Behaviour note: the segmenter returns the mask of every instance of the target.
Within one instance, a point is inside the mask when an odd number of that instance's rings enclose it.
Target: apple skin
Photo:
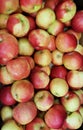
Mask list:
[[[21,8],[24,12],[29,13],[29,14],[34,13],[41,9],[42,7],[42,5],[43,1],[41,0],[32,0],[34,1],[30,0],[20,0],[20,4]]]
[[[55,10],[56,18],[60,21],[64,23],[72,19],[76,13],[76,3],[75,5],[74,1],[70,0],[65,0],[67,1],[58,2],[60,3],[56,6]]]
[[[71,52],[75,50],[73,49],[75,49],[77,45],[77,41],[76,37],[72,34],[70,34],[66,32],[62,32],[58,34],[56,38],[56,48],[62,52]]]
[[[24,130],[23,126],[18,124],[14,119],[11,119],[7,121],[1,126],[1,130],[10,130],[12,127],[12,130]]]
[[[18,46],[18,42],[16,38],[11,34],[5,32],[1,32],[0,35],[0,64],[5,65],[7,64],[7,62],[14,58],[18,55],[19,50]]]
[[[5,85],[8,85],[14,82],[14,80],[10,73],[8,72],[6,66],[2,66],[0,69],[0,82]]]
[[[58,66],[59,65],[63,65],[63,59],[62,61],[64,53],[58,50],[59,49],[54,49],[56,50],[52,51],[52,62],[53,64]]]
[[[66,123],[64,123],[68,130],[69,129],[78,129],[82,126],[82,122],[83,123],[81,114],[77,111],[76,111],[74,112],[73,112],[68,115],[67,116],[65,122]]]
[[[32,83],[35,89],[42,89],[46,88],[49,83],[50,80],[49,75],[44,71],[41,70],[37,71],[32,71],[30,74],[30,80]]]
[[[74,93],[77,94],[80,100],[80,103],[82,106],[83,102],[83,90],[82,89],[81,89],[74,90]]]
[[[61,104],[65,107],[66,111],[71,112],[77,111],[79,109],[80,105],[80,100],[78,96],[72,91],[68,91],[68,93],[63,97],[61,97]]]
[[[14,1],[16,0],[3,0],[5,1],[1,0],[0,1],[0,13],[3,14],[11,14],[15,12],[19,7],[19,0]]]
[[[26,102],[32,99],[34,95],[34,89],[33,85],[30,81],[25,79],[26,80],[19,80],[13,83],[11,87],[11,93],[14,99],[18,102]]]
[[[46,49],[41,50],[37,51],[34,53],[34,60],[37,65],[44,66],[50,65],[50,64],[52,60],[52,56],[50,50]]]
[[[64,28],[64,24],[63,23],[56,19],[52,24],[50,24],[47,30],[49,33],[55,36],[56,36],[60,33],[63,32]]]
[[[8,121],[6,120],[12,119],[12,107],[6,105],[2,107],[1,110],[0,115],[3,122]]]
[[[55,129],[57,129],[61,128],[65,120],[67,115],[66,111],[62,105],[60,104],[56,104],[52,106],[45,114],[44,118],[46,123],[48,127]]]
[[[50,90],[53,95],[57,97],[62,97],[66,95],[68,93],[69,89],[68,83],[67,83],[65,79],[59,78],[53,78],[50,82]]]
[[[11,15],[10,15],[7,21],[7,28],[10,33],[17,37],[22,37],[26,35],[29,31],[30,27],[30,24],[28,18],[23,14],[19,13],[15,13]]]
[[[8,71],[15,81],[16,80],[20,80],[29,76],[30,72],[30,66],[27,60],[23,57],[16,57],[16,58],[11,60],[11,61],[8,62],[6,66]]]
[[[16,101],[13,97],[11,93],[11,86],[3,86],[0,90],[0,101],[2,104],[10,106],[15,104],[16,102]]]
[[[56,40],[55,36],[51,35],[50,34],[50,38],[47,48],[48,49],[51,51],[54,51],[56,49],[55,38]]]
[[[82,117],[82,121],[83,119],[83,106],[81,104],[78,111],[81,115]]]
[[[45,123],[42,118],[36,117],[34,120],[26,125],[25,130],[36,130],[34,129],[42,130],[40,129],[45,130],[51,130],[49,128]]]
[[[34,101],[38,110],[42,111],[46,111],[50,109],[54,103],[54,96],[47,90],[41,90],[37,92],[34,96]]]
[[[83,46],[79,43],[78,42],[76,49],[75,47],[75,51],[79,52],[82,56],[83,54]]]
[[[7,24],[7,19],[8,21],[9,15],[7,14],[0,14],[0,29],[5,29]]]
[[[77,71],[72,70],[68,72],[67,75],[67,81],[70,86],[73,90],[80,89],[83,87],[83,71],[79,71],[75,70]]]
[[[59,66],[54,65],[51,69],[51,71],[50,75],[52,79],[55,78],[61,78],[66,79],[67,74],[67,70],[63,65],[59,65]]]
[[[46,0],[45,3],[44,7],[51,8],[53,10],[55,10],[56,5],[58,4],[60,0]]]
[[[81,33],[79,32],[83,33],[83,21],[82,23],[83,19],[83,10],[79,10],[81,11],[77,11],[71,22],[71,27],[72,25],[73,30],[76,30],[74,31]]]
[[[72,51],[72,52],[65,53],[63,56],[63,64],[65,67],[66,68],[69,70],[79,70],[83,65],[83,57],[80,53],[76,51]]]
[[[27,16],[28,19],[30,24],[30,28],[29,31],[36,29],[36,23],[35,19],[31,16]]]
[[[43,29],[48,29],[48,28],[50,25],[51,24],[54,22],[56,18],[55,13],[52,9],[48,8],[42,8],[44,9],[40,9],[37,14],[36,17],[36,22],[37,26]]]
[[[37,115],[37,109],[33,101],[27,101],[29,102],[22,103],[18,103],[13,109],[13,117],[16,121],[17,122],[21,124],[21,125],[25,125],[31,122]],[[19,119],[19,117],[20,117],[20,118]]]
[[[31,44],[36,50],[40,50],[48,48],[48,45],[50,41],[50,36],[48,32],[42,29],[35,29],[31,31],[30,32],[28,35],[28,39]]]

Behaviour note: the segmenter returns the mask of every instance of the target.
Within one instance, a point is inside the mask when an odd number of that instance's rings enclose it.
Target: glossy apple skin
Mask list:
[[[11,93],[11,86],[6,86],[8,87],[5,86],[1,88],[0,91],[0,101],[2,104],[10,106],[15,104],[16,102],[16,101],[13,97]]]
[[[83,21],[82,23],[83,19],[83,10],[79,10],[81,11],[77,11],[77,12],[73,18],[71,22],[71,25],[74,30],[79,33],[81,33],[79,32],[83,33]]]
[[[44,116],[45,121],[48,126],[48,127],[56,129],[54,128],[58,129],[61,128],[63,124],[65,119],[66,119],[67,114],[64,108],[61,104],[57,104],[53,105],[45,114],[45,118]]]
[[[77,45],[77,41],[76,37],[72,34],[66,33],[67,32],[62,32],[58,34],[56,38],[56,48],[60,50],[62,52],[69,52],[73,51],[76,47]]]
[[[19,102],[26,102],[30,100],[30,98],[31,100],[34,95],[34,88],[32,83],[28,80],[20,80],[15,82],[14,82],[11,87],[11,93],[14,99]]]
[[[59,2],[61,0],[46,0],[45,3],[45,7],[52,8],[50,9],[54,10],[56,6]]]
[[[31,122],[37,115],[37,109],[33,101],[29,101],[24,103],[19,103],[14,107],[13,112],[13,117],[16,121],[22,125],[26,125],[26,124]],[[20,118],[19,119],[19,117],[20,117]]]
[[[18,46],[18,42],[16,38],[11,34],[5,32],[1,32],[0,35],[0,64],[5,65],[7,64],[7,62],[14,58],[18,55],[19,50]]]
[[[34,120],[26,125],[25,130],[35,130],[35,128],[39,129],[40,130],[40,129],[45,130],[51,130],[49,128],[45,123],[42,118],[38,117],[37,116]]]
[[[79,52],[73,51],[71,52],[65,53],[63,56],[63,64],[65,67],[66,68],[70,70],[76,70],[80,69],[83,65],[83,57]]]
[[[30,72],[30,66],[28,62],[25,58],[21,57],[18,57],[8,62],[6,68],[7,66],[7,69],[10,74],[13,78],[15,80],[20,80],[29,76]]]
[[[0,1],[0,13],[5,14],[11,14],[15,12],[19,7],[19,0],[14,1],[16,0],[3,0],[5,1],[1,0]]]

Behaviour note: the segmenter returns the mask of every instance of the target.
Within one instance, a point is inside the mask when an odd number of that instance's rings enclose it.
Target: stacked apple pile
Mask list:
[[[83,47],[80,42],[80,39],[83,32],[83,10],[77,10],[77,7],[73,0],[45,0],[47,1],[39,0],[0,0],[0,107],[0,116],[2,123],[1,130],[68,130],[73,130],[78,129],[82,126],[83,122]]]

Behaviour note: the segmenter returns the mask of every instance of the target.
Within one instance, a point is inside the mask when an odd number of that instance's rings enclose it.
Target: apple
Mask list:
[[[83,86],[83,71],[73,70],[72,70],[68,72],[67,75],[67,81],[71,88],[75,90],[77,89],[81,89]]]
[[[36,29],[36,22],[34,18],[32,16],[28,15],[27,17],[29,21],[30,25],[30,27],[29,31]]]
[[[34,13],[38,11],[42,8],[42,5],[43,1],[41,0],[32,0],[34,1],[30,0],[20,0],[20,4],[21,8],[24,12],[29,13],[29,14]]]
[[[68,93],[69,89],[68,83],[67,83],[65,79],[59,78],[53,78],[50,82],[50,90],[53,95],[57,97],[62,97],[66,95]]]
[[[52,57],[51,52],[47,49],[42,49],[44,50],[39,50],[34,53],[34,60],[37,65],[44,66],[50,65],[51,61],[52,61]]]
[[[65,107],[66,111],[71,112],[77,111],[79,109],[80,105],[80,100],[78,96],[77,97],[77,93],[76,95],[73,91],[68,91],[68,92],[65,96],[61,97],[61,102],[64,107]]]
[[[82,117],[82,121],[83,119],[83,108],[82,104],[79,108],[79,110],[78,110]]]
[[[45,0],[45,4],[44,7],[51,8],[53,10],[54,10],[56,6],[60,1],[61,0]]]
[[[48,126],[47,126],[42,118],[36,117],[33,121],[27,124],[26,123],[25,130],[36,130],[34,129],[38,130],[42,130],[40,129],[45,130],[50,130]]]
[[[42,8],[44,9],[40,9],[37,14],[36,17],[36,22],[37,26],[43,29],[48,29],[48,28],[50,25],[51,24],[54,22],[56,18],[55,13],[52,9],[48,8]]]
[[[65,53],[63,56],[63,64],[65,67],[66,68],[70,70],[77,70],[81,68],[83,64],[83,57],[80,53],[76,51],[72,51],[72,52]]]
[[[57,19],[51,24],[50,24],[47,30],[49,33],[55,36],[56,36],[60,33],[64,31],[64,24],[58,20]]]
[[[40,50],[48,48],[48,45],[50,41],[50,36],[48,32],[43,29],[38,28],[40,29],[37,28],[31,31],[30,32],[28,35],[28,39],[31,44],[36,50]]]
[[[47,50],[48,48],[51,52],[55,50],[56,49],[55,38],[56,40],[55,36],[51,35],[50,36],[49,42],[47,48]]]
[[[41,90],[37,92],[34,96],[34,103],[35,103],[38,110],[42,111],[46,111],[50,109],[54,103],[54,96],[47,90]]]
[[[6,120],[12,119],[12,107],[11,107],[7,105],[6,105],[2,107],[1,110],[0,115],[3,122],[8,121]]]
[[[19,58],[19,56],[17,57],[16,58],[11,60],[11,61],[8,62],[6,66],[8,71],[15,81],[16,80],[20,80],[29,76],[30,72],[30,66],[27,60],[26,59],[26,58],[20,56]]]
[[[75,47],[75,51],[79,52],[82,56],[83,54],[83,46],[79,43],[78,42],[76,49]]]
[[[80,100],[80,103],[82,106],[83,102],[83,90],[81,89],[76,89],[78,90],[74,90],[75,94],[77,94]]]
[[[55,78],[61,78],[66,79],[67,73],[67,69],[62,65],[58,65],[60,66],[53,65],[51,69],[51,71],[50,75],[52,79]]]
[[[28,33],[30,28],[30,24],[28,19],[24,14],[18,13],[13,13],[15,14],[10,15],[7,21],[7,27],[8,31],[16,37],[23,37],[24,36]]]
[[[34,49],[32,45],[30,43],[27,38],[21,37],[23,38],[19,38],[18,42],[19,50],[19,55],[21,55],[28,56],[26,55],[30,56],[34,53]]]
[[[38,71],[32,71],[30,74],[30,80],[32,83],[35,89],[42,89],[46,88],[50,81],[49,75],[44,71],[40,70]]]
[[[23,126],[18,124],[14,119],[11,119],[7,121],[1,126],[1,130],[11,130],[12,127],[12,130],[24,130]]]
[[[61,128],[65,120],[67,115],[66,111],[62,105],[60,104],[56,104],[52,106],[45,114],[44,118],[46,123],[49,128],[57,129]]]
[[[17,122],[22,125],[25,125],[31,122],[37,115],[37,109],[33,101],[27,101],[29,102],[22,103],[18,103],[13,109],[13,117],[16,121]]]
[[[7,24],[7,19],[8,21],[9,15],[7,14],[0,14],[0,29],[5,29]]]
[[[75,49],[77,45],[77,41],[76,37],[72,34],[70,34],[66,32],[62,32],[58,34],[56,38],[56,48],[62,52],[71,52],[75,50],[73,49]]]
[[[5,85],[8,85],[14,82],[14,80],[10,73],[8,71],[6,67],[7,66],[3,66],[1,67],[0,68],[0,82]]]
[[[24,79],[25,80],[19,80],[14,82],[11,87],[11,93],[14,99],[18,102],[26,102],[32,99],[34,95],[34,88],[32,83],[28,80]]]
[[[0,14],[11,14],[15,12],[19,7],[19,0],[15,0],[17,1],[13,0],[3,0],[5,1],[1,0],[0,1]]]
[[[15,104],[16,102],[16,101],[13,97],[11,93],[11,86],[3,86],[2,88],[1,86],[0,93],[0,101],[2,104],[10,106]]]
[[[71,20],[74,16],[76,13],[76,8],[77,10],[75,2],[71,0],[65,0],[67,1],[58,2],[60,3],[56,6],[55,10],[56,18],[60,21],[64,23]]]
[[[5,65],[7,64],[7,62],[16,57],[17,57],[19,49],[18,46],[18,42],[16,38],[16,37],[13,36],[13,35],[6,32],[3,32],[3,30],[0,34],[0,64]]]
[[[67,127],[67,129],[78,129],[82,126],[83,120],[82,122],[82,117],[79,112],[75,111],[76,112],[73,112],[67,115],[65,122],[65,124]]]
[[[52,63],[55,65],[63,65],[63,61],[62,61],[64,53],[58,50],[58,49],[54,49],[56,50],[52,51]]]
[[[83,19],[83,10],[78,10],[80,11],[77,11],[71,22],[71,28],[72,26],[73,30],[76,30],[74,31],[81,33],[79,32],[83,33],[83,21],[82,23]]]

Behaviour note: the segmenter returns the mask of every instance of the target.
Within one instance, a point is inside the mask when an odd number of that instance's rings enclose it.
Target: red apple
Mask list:
[[[19,51],[18,44],[18,42],[16,38],[12,35],[6,32],[1,32],[0,35],[0,64],[4,65],[9,61],[17,56]]]
[[[65,0],[67,1],[58,2],[60,3],[56,6],[55,11],[56,16],[58,20],[64,23],[72,19],[74,16],[76,12],[76,3],[75,5],[74,1],[70,0]]]
[[[11,93],[14,99],[19,102],[26,102],[30,100],[31,100],[34,95],[34,89],[33,85],[30,81],[25,79],[26,80],[19,80],[13,83],[11,87]]]
[[[78,96],[72,91],[68,91],[68,93],[63,97],[61,97],[61,102],[64,107],[65,107],[66,111],[73,112],[78,110],[80,106],[80,100]]]
[[[0,29],[5,29],[7,24],[7,19],[8,21],[9,15],[7,14],[0,14]]]
[[[24,12],[29,13],[29,14],[34,13],[41,9],[43,1],[41,0],[32,0],[34,1],[30,0],[20,0],[20,4],[21,8]]]
[[[68,84],[65,79],[59,78],[53,78],[50,82],[50,90],[53,95],[57,97],[61,97],[65,96],[68,92],[69,88]]]
[[[38,71],[32,71],[30,74],[30,79],[35,89],[42,89],[46,88],[49,83],[50,80],[49,75],[44,71],[40,70]]]
[[[32,29],[36,29],[36,23],[35,19],[31,16],[27,16],[28,19],[30,24],[30,28],[29,31],[34,30]]]
[[[50,41],[50,36],[48,32],[44,30],[39,28],[40,29],[35,29],[31,31],[30,32],[28,35],[29,42],[30,42],[33,47],[37,50],[41,50],[49,47],[48,46],[48,45]]]
[[[21,124],[21,125],[25,125],[29,123],[36,117],[37,113],[37,109],[33,101],[27,101],[29,102],[22,103],[18,103],[13,109],[13,117],[16,121],[17,122]]]
[[[19,7],[19,0],[3,0],[5,1],[1,0],[0,1],[0,13],[5,14],[11,14],[15,12]]]
[[[48,126],[47,126],[42,118],[36,117],[33,121],[27,124],[26,125],[25,130],[36,130],[34,129],[42,130],[40,129],[45,130],[50,130]]]
[[[75,111],[76,112],[73,112],[68,115],[67,116],[66,121],[65,119],[65,124],[68,130],[69,129],[73,129],[71,130],[78,129],[82,126],[83,121],[82,118],[82,117],[79,112]]]
[[[83,71],[81,71],[75,70],[77,71],[72,70],[68,72],[67,75],[67,81],[71,88],[75,90],[77,89],[81,89],[83,86]]]
[[[61,104],[56,104],[52,106],[45,114],[44,118],[46,123],[48,127],[55,129],[56,127],[57,129],[61,128],[66,118],[66,114],[67,116],[66,111],[64,108]]]
[[[28,18],[23,14],[19,13],[15,13],[11,15],[10,15],[7,22],[7,27],[8,31],[14,35],[14,36],[18,37],[22,37],[26,35],[29,31],[30,27],[30,24]]]
[[[81,68],[83,64],[83,57],[79,52],[73,51],[71,52],[65,53],[63,56],[63,64],[65,67],[66,68],[70,70],[77,70]]]
[[[54,96],[47,90],[41,90],[37,92],[34,96],[34,101],[38,110],[42,111],[46,111],[50,109],[54,103]]]
[[[5,105],[10,105],[8,106],[13,105],[17,102],[16,101],[13,97],[11,93],[11,86],[3,86],[0,90],[0,102]]]
[[[42,8],[44,9],[40,9],[37,14],[36,17],[36,22],[37,26],[43,29],[48,29],[48,28],[50,25],[51,24],[54,22],[56,18],[55,13],[52,9],[48,8]]]
[[[37,51],[34,53],[34,60],[37,65],[44,66],[50,65],[50,64],[52,60],[52,56],[50,50],[46,49],[41,50]]]
[[[53,65],[53,67],[51,69],[51,75],[50,73],[51,78],[61,78],[66,79],[67,73],[67,69],[63,66],[61,65],[57,66]]]
[[[60,33],[64,31],[64,24],[58,20],[57,19],[51,24],[50,24],[47,30],[49,33],[55,36],[56,36]]]
[[[77,45],[77,41],[76,37],[72,34],[70,34],[66,32],[62,32],[58,34],[56,38],[56,48],[62,52],[71,52],[75,49]]]
[[[44,7],[47,7],[52,9],[53,10],[54,10],[56,6],[59,2],[61,0],[45,0],[45,4]]]
[[[30,72],[30,66],[27,60],[25,59],[27,58],[22,57],[18,57],[8,62],[6,66],[7,66],[7,69],[10,74],[13,78],[15,80],[20,80],[29,76]]]
[[[75,31],[81,33],[79,32],[83,33],[83,21],[82,23],[83,19],[83,10],[79,10],[81,11],[77,11],[71,22],[71,25],[72,27]]]
[[[56,39],[55,36],[51,35],[50,36],[49,42],[47,47],[50,51],[54,51],[56,49],[56,45],[55,40]]]

